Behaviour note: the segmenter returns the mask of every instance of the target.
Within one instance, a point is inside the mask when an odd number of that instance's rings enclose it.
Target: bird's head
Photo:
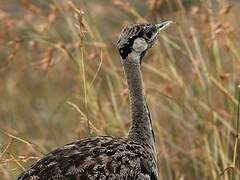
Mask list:
[[[152,47],[152,46],[156,40],[159,33],[161,31],[169,26],[172,22],[173,21],[165,21],[158,24],[135,24],[129,25],[124,28],[120,34],[117,44],[118,49],[122,59],[126,59],[131,53],[133,53],[139,57],[140,61],[143,57],[148,49]]]

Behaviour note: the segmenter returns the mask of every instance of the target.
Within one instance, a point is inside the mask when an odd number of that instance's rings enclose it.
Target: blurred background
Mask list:
[[[116,45],[120,30],[129,23],[144,22],[156,23],[165,20],[171,20],[177,22],[162,33],[156,45],[147,53],[142,66],[147,101],[151,112],[156,136],[160,177],[165,180],[221,179],[232,180],[240,179],[240,145],[236,145],[237,120],[238,88],[240,73],[240,23],[239,18],[240,4],[238,0],[103,0],[52,0],[48,1],[36,0],[0,0],[0,180],[10,180],[15,178],[31,164],[55,148],[77,139],[98,135],[105,135],[122,136],[126,135],[130,125],[129,118],[129,107],[127,86]]]

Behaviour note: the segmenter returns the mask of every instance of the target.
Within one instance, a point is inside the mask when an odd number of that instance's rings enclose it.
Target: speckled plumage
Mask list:
[[[121,33],[117,45],[120,54],[122,58],[122,62],[129,89],[130,106],[132,126],[127,137],[120,138],[105,136],[88,138],[68,144],[51,152],[31,166],[28,170],[19,176],[18,180],[158,180],[158,172],[156,158],[156,153],[154,137],[150,113],[144,97],[144,90],[142,82],[142,78],[140,65],[145,52],[154,44],[158,32],[170,23],[169,21],[158,24],[136,24],[127,26]]]
[[[142,143],[134,142],[125,138],[117,138],[102,136],[104,137],[98,137],[90,138],[68,144],[50,153],[31,167],[26,173],[19,178],[19,180],[31,179],[52,180],[78,180],[76,179],[85,180],[85,179],[94,180],[98,179],[101,180],[123,180],[127,179],[132,180],[148,179],[157,180],[156,169],[153,156],[148,149],[150,148],[147,144],[143,145]]]

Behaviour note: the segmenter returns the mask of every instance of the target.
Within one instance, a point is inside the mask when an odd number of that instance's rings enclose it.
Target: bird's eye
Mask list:
[[[164,25],[163,24],[158,27],[158,28],[162,28]]]
[[[146,34],[146,37],[150,39],[151,38],[153,33],[150,31],[149,30]]]

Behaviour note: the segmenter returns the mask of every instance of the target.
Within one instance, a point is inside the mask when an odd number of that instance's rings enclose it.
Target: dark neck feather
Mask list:
[[[152,146],[154,146],[153,134],[150,120],[149,115],[146,108],[146,103],[144,98],[144,94],[142,78],[141,72],[140,61],[140,57],[138,56],[133,52],[133,53],[129,54],[127,58],[122,60],[126,78],[127,78],[128,88],[129,86],[130,108],[131,114],[132,126],[129,133],[129,138],[140,140],[143,140]]]

